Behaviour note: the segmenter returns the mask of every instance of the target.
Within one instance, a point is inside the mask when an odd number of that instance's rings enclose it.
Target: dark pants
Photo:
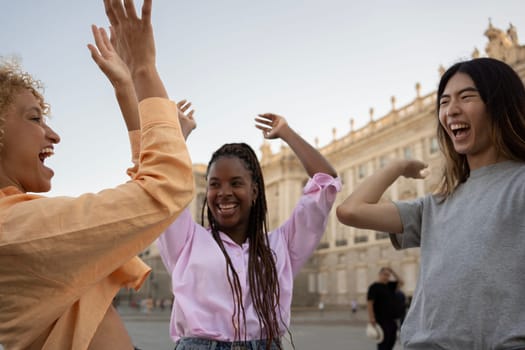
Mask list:
[[[381,326],[383,330],[384,336],[383,342],[378,344],[377,349],[380,350],[392,350],[395,344],[397,336],[397,325],[395,320],[383,320],[376,322]]]
[[[233,342],[217,341],[208,339],[200,338],[192,338],[186,337],[178,340],[175,347],[175,350],[266,350],[266,340],[237,341],[232,343]],[[271,347],[271,350],[277,350],[281,348],[274,342]]]

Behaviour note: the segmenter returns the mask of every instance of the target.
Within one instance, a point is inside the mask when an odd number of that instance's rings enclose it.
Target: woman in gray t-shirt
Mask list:
[[[421,247],[421,260],[419,278],[410,309],[402,326],[401,340],[405,349],[525,349],[525,268],[525,94],[525,88],[518,74],[507,64],[491,58],[478,58],[454,64],[442,76],[437,92],[438,138],[445,160],[443,176],[437,192],[415,200],[404,202],[378,202],[384,192],[400,176],[419,179],[428,175],[427,165],[417,160],[401,160],[392,162],[365,180],[337,209],[338,219],[344,224],[361,228],[390,232],[395,248]]]

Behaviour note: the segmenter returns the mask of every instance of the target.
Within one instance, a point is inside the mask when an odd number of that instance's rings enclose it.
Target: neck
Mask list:
[[[469,167],[471,171],[478,169],[482,167],[494,164],[505,161],[509,159],[502,154],[494,152],[484,155],[474,156],[467,156],[467,160]]]

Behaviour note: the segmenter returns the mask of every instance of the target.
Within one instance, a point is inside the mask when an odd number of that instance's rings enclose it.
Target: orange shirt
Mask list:
[[[163,98],[149,98],[140,103],[141,130],[130,133],[135,166],[127,170],[132,180],[115,188],[76,197],[61,197],[49,198],[21,192],[13,186],[0,189],[0,342],[7,350],[26,349],[80,349],[87,349],[94,334],[118,290],[122,287],[139,288],[150,270],[136,255],[153,242],[191,201],[193,194],[193,179],[191,161],[179,126],[176,103]]]

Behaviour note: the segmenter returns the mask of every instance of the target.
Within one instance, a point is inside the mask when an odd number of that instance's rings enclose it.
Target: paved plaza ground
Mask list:
[[[361,310],[354,314],[347,310],[325,310],[322,314],[317,310],[294,310],[292,318],[291,330],[296,350],[315,350],[319,349],[326,350],[338,349],[351,350],[376,350],[376,345],[365,336],[366,310]],[[121,310],[127,328],[130,333],[135,345],[142,350],[173,350],[174,344],[168,335],[169,311],[153,311],[149,314],[131,310]],[[292,350],[288,336],[285,340],[285,350]],[[401,345],[396,345],[395,350],[401,350]]]
[[[317,310],[293,310],[292,314],[291,331],[296,350],[376,350],[375,344],[365,336],[366,310],[361,310],[354,314],[345,309],[335,310],[326,310],[322,313]],[[170,338],[168,332],[170,310],[154,310],[148,314],[135,309],[120,307],[119,310],[135,345],[142,350],[174,350],[174,344]],[[285,339],[285,350],[292,350],[288,335]],[[402,350],[401,346],[397,344],[394,350]],[[3,350],[1,344],[0,350]]]

